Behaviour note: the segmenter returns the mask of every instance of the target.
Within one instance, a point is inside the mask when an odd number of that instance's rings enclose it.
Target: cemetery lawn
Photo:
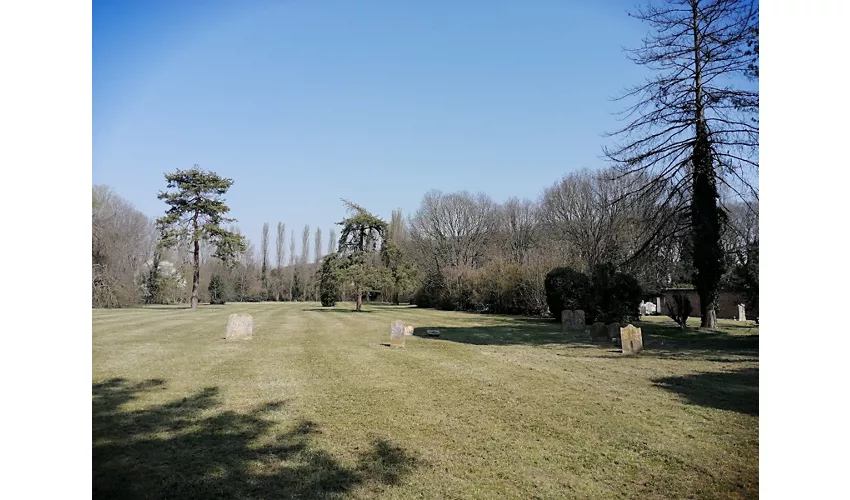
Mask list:
[[[560,324],[545,320],[441,311],[364,303],[363,313],[354,313],[352,303],[322,309],[317,302],[203,305],[197,310],[163,306],[136,309],[92,311],[93,342],[93,498],[646,498],[758,498],[758,328],[751,322],[720,321],[720,332],[681,331],[669,319],[657,317],[641,323],[646,350],[638,357],[623,357],[615,347],[588,343],[589,336],[560,333]],[[227,315],[244,311],[254,316],[254,339],[237,343],[223,340]],[[416,327],[404,348],[388,348],[390,323],[397,318]],[[425,329],[441,329],[440,338],[425,337]]]

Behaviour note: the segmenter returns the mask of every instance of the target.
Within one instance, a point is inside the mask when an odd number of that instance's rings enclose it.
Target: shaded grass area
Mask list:
[[[370,314],[347,314],[353,304],[321,309],[317,303],[257,303],[207,307],[196,310],[93,310],[93,474],[95,498],[751,498],[758,496],[758,329],[722,322],[717,332],[684,331],[660,317],[641,323],[647,348],[641,356],[626,358],[611,346],[590,343],[586,334],[562,334],[558,323],[537,319],[422,310],[414,307],[363,304]],[[222,341],[227,314],[246,311],[255,317],[254,339],[250,342]],[[391,321],[399,319],[416,328],[403,349],[386,349]],[[425,329],[440,329],[440,338],[424,337]]]
[[[359,453],[356,466],[344,466],[326,452],[311,445],[311,436],[322,431],[317,424],[309,420],[301,420],[263,444],[256,442],[273,429],[275,423],[266,416],[284,405],[281,401],[268,402],[245,413],[228,410],[210,412],[221,407],[218,388],[208,387],[184,397],[139,410],[123,411],[120,406],[144,393],[164,388],[165,382],[158,379],[135,382],[117,378],[93,385],[93,497],[98,498],[262,498],[273,492],[281,498],[319,498],[336,496],[362,483],[395,484],[417,464],[403,449],[385,440],[376,440]]]

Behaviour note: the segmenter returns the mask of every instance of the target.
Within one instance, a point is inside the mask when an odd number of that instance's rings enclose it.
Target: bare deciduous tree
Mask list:
[[[683,205],[688,207],[693,244],[694,282],[700,297],[701,327],[716,327],[716,309],[720,283],[724,270],[721,239],[726,214],[718,205],[718,182],[742,196],[759,197],[750,176],[758,169],[758,87],[751,82],[758,75],[758,10],[754,2],[738,0],[666,0],[659,5],[650,5],[634,13],[633,17],[648,23],[654,31],[643,40],[642,47],[628,52],[633,61],[656,72],[648,81],[627,91],[622,98],[634,102],[626,111],[626,125],[613,133],[622,143],[604,150],[623,175],[638,172],[650,174],[643,185],[633,191],[637,194],[664,184],[675,194]]]

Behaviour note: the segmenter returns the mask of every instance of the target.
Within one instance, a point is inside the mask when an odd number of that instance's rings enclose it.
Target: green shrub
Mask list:
[[[595,266],[591,277],[592,293],[587,302],[586,321],[591,324],[598,321],[606,323],[621,322],[631,320],[638,317],[640,300],[642,292],[640,285],[636,278],[625,273],[617,272],[612,264],[607,263]]]
[[[335,306],[337,299],[340,295],[339,274],[339,267],[340,265],[338,255],[334,253],[324,257],[319,272],[319,286],[320,300],[323,307],[331,307]]]
[[[217,274],[213,274],[210,280],[210,283],[208,289],[211,304],[221,305],[225,304],[227,298],[226,295],[226,288],[224,280]]]
[[[545,281],[547,302],[551,314],[560,321],[561,311],[580,309],[585,312],[585,320],[589,324],[599,321],[606,323],[620,322],[638,317],[641,294],[641,288],[636,278],[625,273],[617,272],[611,263],[596,265],[590,277],[569,267],[555,268],[547,274]]]
[[[547,274],[544,283],[548,307],[551,314],[559,321],[561,320],[561,312],[567,309],[571,310],[580,309],[587,311],[589,307],[589,300],[592,294],[592,282],[585,274],[568,267],[554,268]]]

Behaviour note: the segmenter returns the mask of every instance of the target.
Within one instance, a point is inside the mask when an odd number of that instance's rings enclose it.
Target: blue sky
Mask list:
[[[149,216],[161,216],[165,207],[155,196],[165,185],[163,173],[198,165],[235,179],[227,200],[241,230],[257,245],[263,223],[283,221],[299,240],[303,225],[322,228],[324,236],[345,214],[340,198],[350,198],[386,219],[396,207],[411,215],[427,190],[485,192],[500,202],[512,196],[536,198],[542,189],[572,170],[606,166],[601,157],[602,133],[618,127],[614,113],[623,107],[609,100],[626,86],[641,82],[643,72],[626,58],[621,48],[638,45],[647,27],[625,15],[632,2],[532,1],[421,1],[357,0],[207,1],[115,0],[93,2],[93,184],[107,184]]]

